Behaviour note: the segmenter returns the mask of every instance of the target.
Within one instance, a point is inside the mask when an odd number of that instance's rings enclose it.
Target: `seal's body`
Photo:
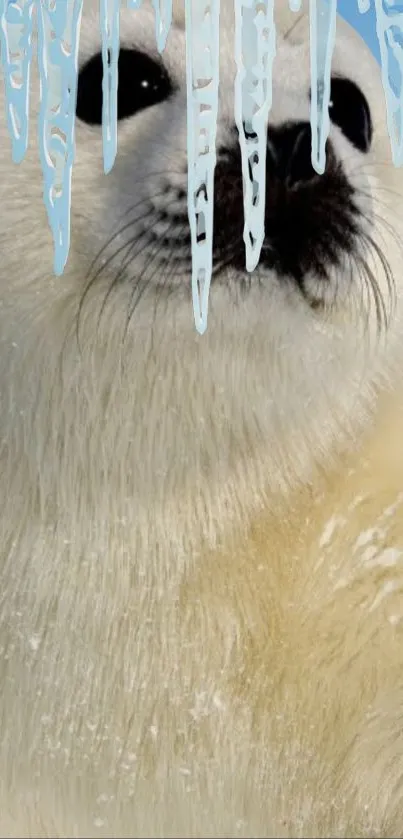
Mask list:
[[[100,86],[102,77],[97,17],[87,2],[82,27],[77,107],[77,157],[73,177],[71,250],[64,276],[56,279],[35,140],[23,165],[11,165],[5,119],[1,121],[0,412],[1,445],[0,636],[0,834],[6,836],[400,836],[403,822],[403,394],[401,385],[403,280],[401,271],[402,177],[391,165],[380,75],[360,39],[340,23],[333,65],[331,120],[326,172],[319,178],[310,166],[309,53],[306,19],[281,20],[274,71],[274,92],[268,132],[265,240],[258,272],[248,276],[244,268],[242,177],[234,118],[233,20],[223,10],[220,110],[217,144],[215,264],[207,334],[197,335],[192,313],[186,195],[185,33],[178,18],[161,60],[157,54],[151,9],[122,13],[119,100],[119,153],[111,174],[103,175]]]

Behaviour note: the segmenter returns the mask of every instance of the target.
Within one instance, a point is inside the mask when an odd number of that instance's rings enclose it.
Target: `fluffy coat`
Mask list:
[[[102,173],[102,131],[78,123],[72,202],[72,243],[64,276],[53,277],[53,248],[44,208],[34,120],[39,95],[35,77],[30,151],[21,167],[12,164],[5,118],[1,117],[0,412],[0,834],[8,837],[259,836],[265,837],[400,836],[403,824],[403,393],[401,384],[403,281],[401,267],[402,175],[391,163],[380,74],[359,37],[340,22],[334,64],[361,84],[370,104],[375,129],[373,147],[364,160],[333,125],[330,136],[352,182],[359,188],[365,175],[375,211],[373,235],[393,270],[393,296],[377,259],[372,267],[388,315],[380,330],[372,297],[363,308],[353,304],[363,292],[357,277],[335,277],[346,304],[315,313],[295,291],[270,276],[241,296],[235,277],[211,290],[208,332],[201,338],[194,328],[188,276],[180,278],[172,296],[159,298],[157,284],[151,279],[127,326],[132,282],[118,282],[109,294],[116,271],[107,261],[84,297],[90,265],[130,206],[161,184],[162,172],[186,189],[185,43],[179,10],[163,59],[180,86],[176,98],[120,125],[118,160],[108,177]],[[309,119],[309,61],[306,17],[293,18],[277,4],[278,40],[271,121],[279,123],[291,115]],[[224,145],[233,112],[233,28],[223,21],[219,140]],[[156,53],[153,16],[146,6],[137,12],[122,11],[122,40]],[[85,2],[79,61],[100,47],[93,0]],[[130,269],[143,269],[140,255]]]

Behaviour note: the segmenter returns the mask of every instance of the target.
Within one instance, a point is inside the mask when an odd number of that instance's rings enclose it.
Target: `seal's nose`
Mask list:
[[[281,125],[269,125],[267,130],[266,185],[264,216],[264,240],[259,264],[263,268],[274,270],[278,276],[292,277],[299,283],[307,272],[326,278],[330,266],[338,264],[342,252],[350,252],[357,228],[355,218],[357,211],[354,204],[354,190],[340,165],[332,141],[328,139],[326,149],[326,168],[323,175],[318,174],[311,164],[311,127],[308,121],[289,120]],[[240,271],[245,271],[245,229],[242,162],[239,143],[235,135],[229,144],[219,149],[215,175],[214,216],[214,247],[215,261],[235,268]]]

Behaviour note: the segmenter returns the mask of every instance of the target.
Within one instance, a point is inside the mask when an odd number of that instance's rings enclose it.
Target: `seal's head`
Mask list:
[[[267,134],[265,234],[260,263],[253,273],[246,272],[245,263],[241,157],[234,115],[234,22],[225,4],[221,16],[220,91],[214,207],[214,266],[207,333],[201,338],[194,327],[191,291],[191,248],[187,210],[186,49],[183,19],[175,20],[162,56],[157,52],[153,11],[146,5],[135,11],[122,9],[118,104],[118,155],[111,173],[104,175],[102,157],[102,61],[96,4],[85,4],[80,43],[76,133],[77,153],[73,176],[71,253],[65,276],[52,284],[77,304],[74,316],[82,346],[102,347],[109,360],[101,375],[114,379],[123,353],[135,392],[138,380],[170,381],[165,398],[148,393],[149,405],[187,417],[185,426],[210,429],[210,419],[232,433],[261,463],[263,449],[270,458],[266,476],[300,475],[340,437],[340,429],[355,425],[381,377],[390,373],[398,351],[403,292],[400,265],[401,174],[392,166],[380,72],[362,40],[339,20],[332,70],[330,126],[325,173],[318,176],[311,162],[309,26],[306,15],[299,18],[275,9],[278,32],[273,78],[273,99]],[[45,294],[53,256],[47,230],[38,228],[39,189],[35,199],[20,205],[19,254],[24,270]],[[142,390],[142,418],[147,417],[147,399]],[[10,218],[2,211],[2,233]],[[35,248],[26,244],[35,229]],[[37,256],[41,247],[40,275]],[[9,166],[8,183],[14,177]]]

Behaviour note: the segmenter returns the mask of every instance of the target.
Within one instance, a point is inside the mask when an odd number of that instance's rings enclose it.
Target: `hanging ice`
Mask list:
[[[74,134],[78,47],[83,0],[41,0],[37,5],[38,17],[38,58],[41,101],[39,119],[39,135],[40,153],[44,179],[44,199],[54,240],[54,269],[56,274],[62,274],[68,257],[70,236],[70,208],[72,168],[74,157]]]
[[[15,163],[20,163],[25,155],[28,143],[28,130],[30,63],[32,54],[33,8],[33,0],[0,0],[0,52],[3,68],[7,107],[7,121],[12,144],[12,158]]]
[[[393,162],[397,166],[402,165],[403,161],[403,29],[403,4],[394,0],[375,0],[377,34],[380,48],[383,85],[386,99],[388,126],[391,144]]]
[[[103,109],[102,120],[103,142],[104,170],[107,174],[113,167],[117,151],[117,100],[118,78],[118,62],[120,43],[119,34],[120,12],[120,0],[100,0],[100,16],[103,64]]]
[[[310,44],[311,66],[311,119],[312,141],[312,165],[319,174],[324,173],[326,162],[326,143],[330,127],[328,110],[329,106],[331,66],[336,30],[336,14],[337,0],[310,0]]]
[[[219,65],[219,19],[220,7],[219,0],[186,0],[186,41],[188,152],[188,209],[192,247],[192,289],[193,305],[196,327],[201,334],[205,332],[207,325],[208,298],[212,272],[214,177],[216,158],[216,134],[218,103]]]
[[[160,53],[164,50],[172,21],[172,0],[152,0],[155,12],[157,46]],[[127,4],[129,8],[138,8],[141,6],[142,0],[127,0]]]
[[[272,68],[275,52],[275,31],[273,17],[273,0],[235,0],[235,59],[237,66],[235,85],[235,120],[238,128],[242,159],[244,202],[244,238],[246,250],[246,269],[253,272],[258,263],[264,238],[264,224],[266,172],[267,124],[272,101]]]
[[[292,11],[296,12],[300,11],[301,5],[302,0],[289,0],[289,4],[290,8]]]
[[[155,8],[156,26],[156,31],[157,45],[159,52],[163,51],[165,47],[167,38],[172,20],[172,0],[153,0],[154,10]]]

